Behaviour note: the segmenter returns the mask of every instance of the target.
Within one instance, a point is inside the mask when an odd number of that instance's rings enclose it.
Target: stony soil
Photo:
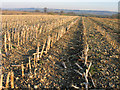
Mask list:
[[[50,49],[47,54],[44,54],[42,58],[34,65],[33,53],[37,52],[36,51],[36,45],[33,43],[37,43],[34,40],[23,45],[24,46],[13,48],[8,54],[8,55],[3,54],[3,58],[2,62],[3,68],[3,73],[5,76],[3,80],[3,84],[5,87],[5,83],[8,72],[12,70],[14,71],[15,79],[15,88],[29,88],[29,87],[33,88],[37,87],[42,88],[60,88],[64,87],[69,88],[73,85],[80,88],[85,88],[85,78],[79,74],[74,71],[77,70],[83,73],[87,67],[84,64],[84,57],[83,59],[81,58],[83,54],[82,54],[84,46],[83,30],[82,19],[81,17],[80,20],[74,25],[56,42],[54,44]],[[90,71],[92,75],[93,80],[95,83],[96,87],[93,86],[92,80],[90,76],[88,77],[89,83],[89,88],[115,88],[119,89],[120,87],[119,82],[120,84],[119,73],[120,70],[119,65],[120,65],[119,54],[120,53],[115,50],[119,48],[114,49],[113,47],[100,32],[97,31],[93,23],[89,22],[86,18],[85,20],[87,27],[87,41],[89,46],[88,59],[90,61],[92,61],[92,65]],[[10,65],[20,65],[21,63],[22,61],[25,67],[25,77],[22,77],[21,71],[21,67],[13,67]],[[31,73],[28,65],[29,61],[29,57],[31,58],[31,62],[32,68]],[[83,69],[78,68],[76,64],[74,63],[78,63]],[[64,64],[65,62],[66,68],[65,68],[63,64]],[[41,45],[40,50],[43,49]],[[35,72],[36,69],[36,74]]]

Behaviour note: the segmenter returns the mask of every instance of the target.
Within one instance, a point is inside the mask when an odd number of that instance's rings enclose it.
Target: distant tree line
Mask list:
[[[78,15],[73,12],[70,12],[66,13],[62,10],[59,12],[48,11],[47,7],[46,6],[43,10],[43,13],[46,13],[52,15],[67,15],[74,16]],[[42,13],[40,10],[36,10],[33,12],[41,12]]]

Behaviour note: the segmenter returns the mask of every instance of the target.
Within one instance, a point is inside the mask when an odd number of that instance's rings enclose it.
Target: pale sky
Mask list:
[[[110,11],[118,11],[118,4],[119,0],[0,0],[1,1],[0,3],[0,7],[5,8],[42,8],[46,7],[49,8],[64,9],[71,9],[86,10],[95,10]]]
[[[3,2],[119,2],[119,0],[0,0]]]

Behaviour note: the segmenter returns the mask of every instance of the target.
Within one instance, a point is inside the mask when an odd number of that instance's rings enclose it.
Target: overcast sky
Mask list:
[[[43,7],[51,8],[66,9],[72,9],[87,10],[101,10],[114,11],[118,11],[118,1],[120,0],[0,0],[3,3],[0,3],[0,6],[3,8],[45,8]]]

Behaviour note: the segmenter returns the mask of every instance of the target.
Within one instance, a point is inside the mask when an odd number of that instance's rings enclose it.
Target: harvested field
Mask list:
[[[71,89],[69,88],[76,89],[103,88],[118,89],[120,88],[119,82],[120,80],[119,76],[120,68],[119,69],[120,61],[119,56],[120,46],[118,38],[119,36],[117,21],[113,19],[113,20],[105,18],[106,19],[101,19],[101,23],[99,18],[86,17],[72,16],[48,15],[2,15],[2,45],[1,52],[2,57],[1,64],[0,87],[4,89],[5,88],[51,88],[62,89],[64,88]]]

